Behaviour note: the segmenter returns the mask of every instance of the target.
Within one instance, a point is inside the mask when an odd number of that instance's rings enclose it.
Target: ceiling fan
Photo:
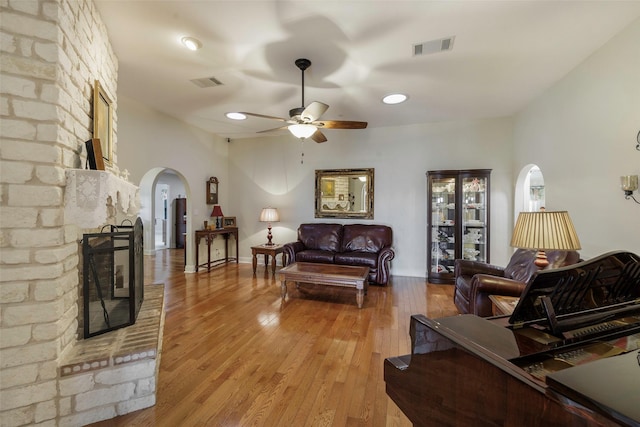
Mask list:
[[[311,65],[311,61],[307,59],[302,58],[295,60],[295,65],[301,70],[302,76],[302,106],[298,108],[294,108],[289,111],[290,118],[286,119],[278,117],[246,112],[240,113],[250,116],[276,120],[289,124],[276,128],[257,132],[259,133],[270,132],[287,128],[292,134],[298,138],[303,139],[310,137],[316,142],[320,143],[328,141],[320,129],[363,129],[367,127],[368,122],[352,121],[320,120],[320,118],[329,107],[328,105],[321,102],[314,101],[305,108],[304,103],[304,71]]]

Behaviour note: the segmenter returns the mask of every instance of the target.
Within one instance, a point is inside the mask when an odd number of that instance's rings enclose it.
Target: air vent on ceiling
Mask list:
[[[196,79],[189,80],[197,86],[202,88],[211,87],[222,85],[222,82],[221,82],[214,77],[208,77],[204,78]]]
[[[434,40],[418,44],[413,45],[413,55],[416,56],[441,52],[448,51],[452,50],[455,36],[451,36],[446,38]]]

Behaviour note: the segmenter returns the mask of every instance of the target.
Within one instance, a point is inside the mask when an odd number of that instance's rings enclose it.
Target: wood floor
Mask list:
[[[410,353],[409,322],[411,314],[421,313],[433,318],[458,314],[452,302],[452,286],[427,284],[423,278],[393,277],[388,287],[370,286],[362,309],[357,309],[354,290],[308,286],[297,289],[290,283],[286,302],[281,303],[280,283],[260,264],[255,277],[250,264],[231,264],[195,274],[182,273],[183,251],[161,250],[157,255],[145,257],[145,283],[164,283],[166,313],[156,406],[93,425],[95,426],[410,426],[409,421],[385,393],[383,362],[386,357]]]

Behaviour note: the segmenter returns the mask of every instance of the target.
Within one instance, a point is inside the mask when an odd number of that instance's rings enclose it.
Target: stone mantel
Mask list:
[[[140,207],[138,187],[108,171],[77,169],[67,169],[66,174],[66,187],[64,196],[65,212],[65,223],[74,224],[81,228],[87,229],[100,227],[107,223],[107,219],[117,213],[129,216],[137,215]],[[108,212],[114,208],[116,212]]]

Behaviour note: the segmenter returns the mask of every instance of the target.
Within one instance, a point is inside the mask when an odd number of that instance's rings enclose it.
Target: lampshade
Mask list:
[[[638,189],[638,175],[630,175],[626,176],[621,176],[621,187],[623,191],[628,192],[632,192]]]
[[[220,217],[224,216],[220,206],[218,205],[214,205],[211,215],[211,217]]]
[[[535,212],[521,212],[518,217],[514,230],[511,242],[511,246],[523,249],[531,249],[538,250],[536,265],[542,268],[548,265],[544,251],[547,250],[579,250],[581,247],[577,234],[567,211],[539,211]]]
[[[276,208],[266,207],[268,208],[263,208],[260,215],[260,222],[279,222],[279,216],[278,212]]]
[[[295,124],[287,127],[291,133],[298,138],[303,139],[308,138],[316,132],[317,128],[316,126],[309,124]]]

